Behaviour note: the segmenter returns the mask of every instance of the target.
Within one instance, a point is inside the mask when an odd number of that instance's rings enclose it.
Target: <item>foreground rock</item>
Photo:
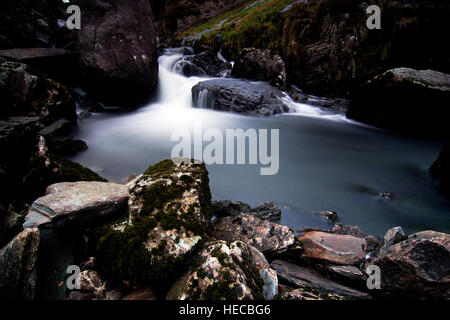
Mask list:
[[[387,71],[369,81],[355,96],[347,113],[347,117],[383,128],[405,132],[411,132],[422,135],[436,135],[450,137],[450,132],[446,123],[447,107],[450,100],[450,75],[431,70],[417,70],[405,68],[400,68]],[[423,112],[423,106],[430,106],[427,112]]]
[[[382,280],[381,287],[384,294],[390,297],[397,298],[405,297],[414,298],[450,299],[450,235],[432,231],[424,231],[409,236],[408,239],[388,247],[384,254],[372,262],[381,268]]]
[[[379,255],[382,256],[389,247],[407,239],[407,238],[404,231],[401,227],[395,227],[390,229],[386,232],[381,245],[379,249]]]
[[[272,262],[271,266],[277,273],[280,282],[287,285],[303,289],[303,291],[307,291],[309,289],[315,289],[315,291],[320,291],[316,295],[322,296],[323,295],[325,299],[331,299],[335,298],[340,299],[347,297],[359,299],[371,299],[370,295],[366,293],[341,285],[325,277],[313,269],[300,266],[280,260],[276,260]]]
[[[188,161],[175,163],[170,160],[166,160],[148,168],[146,172],[130,184],[129,217],[124,222],[105,227],[98,240],[96,257],[101,274],[107,279],[111,279],[120,282],[127,280],[133,285],[144,285],[150,282],[163,282],[182,273],[185,267],[186,258],[191,255],[198,246],[205,238],[208,223],[212,216],[211,209],[211,197],[207,170],[203,164],[195,164]],[[163,287],[166,283],[160,283]]]
[[[349,265],[358,265],[365,261],[366,249],[367,244],[364,239],[348,235],[342,235],[313,231],[300,236],[298,239],[302,245],[303,249],[301,256],[302,259],[310,260],[313,262],[319,262],[328,264]]]
[[[18,235],[8,244],[4,248],[0,250],[0,298],[3,300],[33,300],[35,297],[35,293],[38,253],[40,237],[40,233],[38,229],[26,229]]]
[[[433,178],[436,180],[441,191],[450,197],[450,143],[447,143],[443,148],[438,158],[434,163],[430,169],[430,172]]]
[[[69,182],[67,183],[61,183],[49,186],[45,196],[38,199],[33,203],[29,213],[26,217],[25,228],[58,228],[70,225],[80,225],[85,224],[97,219],[104,218],[123,209],[127,203],[129,194],[127,186],[110,183],[100,182]]]
[[[245,243],[238,241],[228,244],[224,241],[216,241],[205,246],[195,258],[196,266],[192,268],[173,286],[166,299],[173,300],[242,300],[254,299],[259,300],[263,298],[263,282],[255,265],[249,247]]]
[[[289,111],[289,108],[281,100],[284,96],[282,92],[266,83],[253,83],[245,80],[227,79],[215,79],[201,82],[192,88],[193,103],[195,107],[253,115],[264,116],[269,116]]]
[[[219,239],[229,241],[239,240],[253,246],[269,258],[287,254],[293,254],[300,250],[300,247],[294,233],[286,226],[276,224],[250,214],[241,214],[234,217],[225,217],[215,222],[211,230],[211,235]]]
[[[158,69],[156,43],[156,36],[152,19],[152,11],[148,0],[139,0],[131,2],[124,0],[120,0],[112,2],[96,1],[86,3],[80,0],[78,1],[84,4],[83,25],[79,34],[78,47],[84,82],[90,91],[105,102],[114,104],[131,105],[145,99],[156,85],[158,78]],[[126,96],[122,92],[127,92]]]
[[[232,77],[239,78],[262,81],[269,81],[272,85],[282,89],[286,89],[286,70],[284,62],[280,56],[272,54],[269,49],[244,48],[238,55],[235,60],[235,63],[232,70]]]

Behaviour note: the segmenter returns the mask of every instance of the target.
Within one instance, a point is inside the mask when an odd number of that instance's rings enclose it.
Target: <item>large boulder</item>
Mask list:
[[[424,231],[409,236],[408,239],[391,246],[386,249],[382,255],[371,263],[377,266],[381,269],[381,285],[382,293],[391,297],[398,298],[404,297],[417,298],[450,299],[450,235],[433,231]]]
[[[119,211],[126,206],[129,194],[127,186],[112,183],[98,182],[68,182],[51,185],[47,189],[46,195],[34,201],[27,216],[24,225],[25,228],[58,228],[71,225],[82,225],[97,219],[104,218]]]
[[[301,258],[314,262],[318,262],[327,264],[350,265],[358,265],[365,261],[367,243],[366,243],[365,239],[348,235],[342,235],[313,231],[300,236],[298,239],[302,245],[303,249],[301,254]]]
[[[137,178],[130,184],[129,211],[129,217],[123,222],[104,227],[100,230],[96,247],[96,256],[100,272],[105,278],[114,281],[129,281],[133,285],[142,285],[155,282],[159,283],[158,288],[167,285],[167,279],[172,279],[184,271],[187,258],[193,255],[196,248],[205,240],[207,227],[212,215],[208,173],[203,164],[192,163],[188,160],[174,162],[170,160],[166,160],[148,168],[144,174]]]
[[[295,288],[300,288],[304,290],[316,289],[313,291],[319,291],[318,296],[324,295],[326,299],[343,299],[343,297],[359,299],[371,299],[371,295],[340,284],[333,281],[327,278],[315,270],[310,268],[297,265],[281,260],[276,260],[272,262],[271,266],[277,273],[280,282]],[[337,294],[337,296],[333,296],[333,294]]]
[[[78,49],[80,56],[80,62],[83,74],[83,82],[90,91],[105,102],[115,105],[128,105],[138,103],[147,98],[157,84],[158,76],[158,70],[156,38],[152,17],[152,11],[148,0],[139,0],[135,1],[119,0],[112,2],[100,0],[81,0],[77,1],[83,9],[82,27],[79,32]]]
[[[263,299],[263,282],[255,265],[249,246],[240,241],[229,243],[222,241],[216,241],[205,245],[205,246],[195,258],[196,266],[192,268],[178,281],[174,285],[167,295],[168,300],[244,300],[254,299],[259,300]]]
[[[37,272],[38,253],[40,238],[40,233],[38,229],[26,229],[18,235],[8,244],[4,248],[0,250],[0,298],[3,300],[17,300],[21,299],[32,300],[35,298],[35,291]]]
[[[240,240],[256,248],[269,258],[287,254],[293,254],[300,250],[300,247],[293,231],[286,226],[280,225],[260,218],[254,215],[244,213],[237,216],[223,218],[216,221],[210,231],[211,235],[219,239],[229,241]]]
[[[286,87],[286,68],[284,62],[280,56],[274,54],[268,49],[244,48],[237,56],[231,73],[232,77],[239,78],[262,81],[267,81],[278,88],[285,89]]]
[[[354,96],[347,114],[349,118],[387,129],[424,135],[436,135],[449,137],[450,133],[446,120],[448,113],[448,101],[450,101],[450,75],[432,70],[417,70],[406,68],[398,68],[389,70],[366,83]],[[427,112],[424,112],[424,106],[428,106]]]
[[[435,161],[430,169],[431,174],[438,184],[439,189],[445,194],[450,196],[450,143],[444,144],[444,146],[437,160]]]
[[[285,112],[289,112],[289,107],[282,102],[284,95],[281,91],[264,82],[256,83],[244,80],[230,79],[216,79],[201,82],[192,88],[193,103],[195,107],[212,109],[220,111],[226,111],[245,114],[263,116],[269,116]]]

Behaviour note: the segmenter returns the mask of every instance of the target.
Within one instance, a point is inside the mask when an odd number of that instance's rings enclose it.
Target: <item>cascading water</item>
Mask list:
[[[290,107],[292,113],[266,118],[252,117],[192,107],[192,89],[197,83],[211,78],[181,76],[176,66],[182,55],[182,49],[169,49],[159,58],[160,72],[157,101],[130,113],[109,113],[97,114],[86,120],[80,121],[74,138],[84,140],[90,148],[71,159],[96,171],[110,181],[125,183],[130,173],[144,172],[149,165],[170,157],[172,148],[178,143],[171,140],[175,130],[186,129],[192,132],[194,125],[199,122],[205,130],[211,128],[224,132],[228,129],[280,129],[280,170],[277,175],[269,177],[260,176],[259,166],[219,165],[208,166],[212,194],[214,199],[227,199],[247,202],[254,205],[267,201],[275,201],[283,211],[281,223],[295,229],[307,226],[325,228],[331,227],[311,212],[326,210],[338,211],[340,223],[359,226],[367,233],[382,237],[387,229],[401,224],[408,234],[426,229],[450,232],[449,218],[450,202],[434,188],[427,171],[442,147],[442,141],[426,141],[400,137],[382,131],[351,124],[341,115],[329,113],[319,108],[295,102],[286,94],[281,101]],[[379,192],[392,192],[395,196],[395,201],[386,201],[376,197]],[[200,98],[202,107],[207,100],[208,92],[203,92]]]

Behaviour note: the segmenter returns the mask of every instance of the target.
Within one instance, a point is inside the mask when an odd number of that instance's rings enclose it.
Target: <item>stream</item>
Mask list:
[[[170,157],[172,148],[177,144],[170,139],[174,130],[182,128],[192,131],[194,124],[201,123],[203,129],[216,128],[223,132],[227,129],[280,129],[280,161],[278,174],[273,176],[260,176],[260,165],[209,165],[210,188],[214,199],[219,200],[226,199],[246,202],[252,205],[274,200],[283,211],[282,222],[295,230],[304,227],[330,228],[333,224],[313,212],[325,210],[336,211],[339,217],[337,222],[361,227],[364,232],[380,237],[391,227],[402,226],[407,234],[430,229],[450,233],[450,201],[439,193],[428,174],[428,169],[440,152],[443,142],[402,136],[365,126],[351,121],[339,114],[334,114],[313,106],[296,103],[286,96],[286,102],[293,112],[268,118],[246,116],[192,107],[191,88],[199,82],[213,78],[185,77],[175,72],[175,64],[182,56],[175,50],[169,50],[159,58],[160,69],[158,94],[154,102],[135,111],[94,114],[89,118],[81,121],[74,133],[75,138],[86,141],[90,148],[70,159],[90,168],[112,182],[125,183],[131,173],[140,174],[151,164]],[[383,198],[379,194],[386,192],[393,194],[392,200]]]

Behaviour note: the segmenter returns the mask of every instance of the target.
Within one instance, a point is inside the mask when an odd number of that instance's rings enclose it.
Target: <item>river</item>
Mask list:
[[[96,114],[80,123],[74,134],[76,139],[81,139],[87,142],[90,148],[71,159],[92,169],[110,181],[124,183],[131,173],[141,173],[151,164],[170,157],[172,149],[176,143],[171,140],[172,131],[182,128],[192,131],[195,124],[201,124],[203,129],[216,128],[223,132],[227,129],[280,129],[280,156],[279,173],[274,176],[260,176],[260,165],[209,165],[211,191],[214,199],[228,199],[242,201],[254,205],[267,201],[275,201],[283,211],[282,222],[292,228],[313,227],[329,228],[333,224],[313,212],[323,210],[337,211],[340,223],[360,226],[366,233],[381,237],[391,227],[400,225],[409,233],[430,229],[450,233],[450,201],[438,192],[427,171],[437,157],[442,146],[442,141],[425,140],[397,135],[349,121],[342,115],[331,114],[312,106],[291,103],[291,108],[297,112],[266,118],[260,118],[193,108],[192,103],[191,88],[204,78],[182,76],[173,71],[174,63],[182,56],[173,51],[169,51],[159,58],[160,68],[160,78],[157,97],[154,102],[135,111]],[[378,195],[383,192],[391,192],[394,196],[392,200],[384,199]]]

